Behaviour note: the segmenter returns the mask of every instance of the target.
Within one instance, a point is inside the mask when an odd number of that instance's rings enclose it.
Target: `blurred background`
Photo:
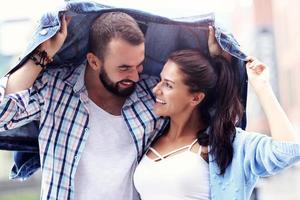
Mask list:
[[[296,25],[300,19],[300,0],[228,0],[224,1],[218,0],[166,0],[162,1],[154,0],[129,0],[125,1],[119,0],[99,0],[96,2],[123,7],[130,7],[169,17],[190,16],[211,12],[215,13],[217,23],[234,34],[246,53],[257,57],[269,65],[271,72],[271,81],[275,92],[281,104],[288,115],[298,133],[300,134],[300,90],[295,86],[300,84],[300,55],[299,44],[300,26]],[[43,12],[59,5],[63,0],[30,0],[24,1],[10,0],[0,7],[0,73],[1,77],[12,67],[24,50],[39,17]],[[300,184],[300,165],[296,165],[273,177],[261,179],[258,184],[252,199],[267,200],[300,200],[300,191],[296,189]],[[10,181],[8,177],[12,166],[12,152],[0,152],[0,200],[32,200],[39,199],[40,181],[40,172],[36,173],[33,177],[26,181]],[[267,122],[255,96],[249,87],[247,110],[248,123],[247,130],[256,131],[269,134]]]

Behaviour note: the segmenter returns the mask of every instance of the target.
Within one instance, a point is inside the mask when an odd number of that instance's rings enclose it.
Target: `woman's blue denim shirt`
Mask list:
[[[30,53],[43,42],[52,37],[60,28],[60,18],[63,14],[73,16],[68,28],[68,35],[66,40],[59,52],[55,55],[54,60],[48,67],[77,66],[81,64],[85,59],[88,47],[88,40],[89,28],[94,19],[105,12],[119,11],[124,12],[132,16],[138,23],[145,36],[145,52],[144,73],[158,76],[170,53],[178,49],[191,48],[201,49],[204,54],[208,54],[208,49],[207,42],[209,25],[215,26],[215,35],[219,43],[223,49],[232,55],[232,65],[240,77],[239,84],[244,107],[246,107],[247,89],[247,78],[245,68],[246,55],[242,52],[238,43],[232,35],[216,26],[213,14],[202,15],[190,18],[185,18],[173,20],[165,17],[155,15],[137,10],[111,7],[92,2],[80,1],[71,1],[65,3],[62,7],[54,11],[44,14],[41,18],[37,27],[27,48],[14,68],[8,74],[19,68],[27,59]],[[39,122],[37,121],[16,129],[10,130],[0,134],[0,149],[7,150],[16,151],[14,155],[15,163],[12,170],[11,178],[27,178],[39,168],[38,141],[38,126]],[[246,125],[245,115],[240,125],[244,129]]]

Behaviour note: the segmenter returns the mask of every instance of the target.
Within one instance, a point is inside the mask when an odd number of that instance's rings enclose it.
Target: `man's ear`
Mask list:
[[[87,56],[87,60],[89,65],[93,70],[98,71],[102,65],[102,61],[94,54],[90,52],[88,54],[87,52],[86,58]]]
[[[198,92],[193,94],[193,98],[191,103],[194,107],[195,106],[201,103],[205,97],[205,93],[202,92]]]

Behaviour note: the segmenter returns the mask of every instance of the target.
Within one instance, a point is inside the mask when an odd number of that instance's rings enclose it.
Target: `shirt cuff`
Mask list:
[[[0,79],[0,103],[3,102],[5,94],[6,86],[7,86],[8,78],[9,76],[7,75],[1,78]]]
[[[2,78],[0,78],[0,104],[5,103],[10,100],[14,101],[22,111],[24,111],[29,102],[29,100],[30,92],[31,88],[27,89],[17,92],[5,95],[5,92],[9,76],[10,75],[7,75]]]

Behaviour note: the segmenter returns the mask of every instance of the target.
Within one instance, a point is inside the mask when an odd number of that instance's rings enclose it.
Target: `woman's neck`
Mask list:
[[[167,136],[169,140],[176,140],[186,138],[196,139],[198,135],[198,131],[204,128],[205,126],[198,111],[196,109],[191,112],[186,112],[176,117],[171,117],[170,122],[170,127],[166,135]]]

